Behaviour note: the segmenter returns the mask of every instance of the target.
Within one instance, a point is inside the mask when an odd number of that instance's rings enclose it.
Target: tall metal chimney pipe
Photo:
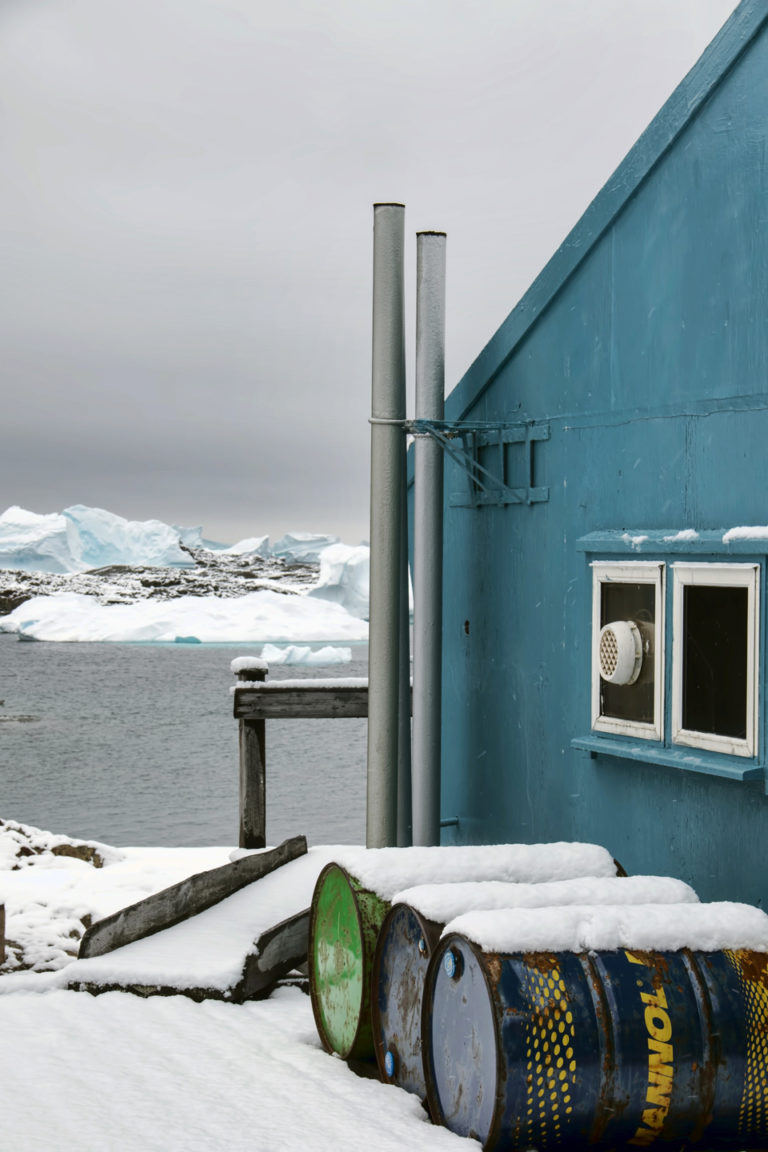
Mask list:
[[[404,240],[404,206],[400,204],[375,204],[374,211],[373,327],[372,354],[370,557],[369,668],[366,840],[367,847],[395,846],[397,842],[397,793],[400,674],[401,545],[402,509],[405,492],[405,447],[402,422],[405,418],[405,358],[403,262]]]
[[[412,789],[413,845],[427,846],[440,844],[441,704],[443,538],[443,452],[439,444],[427,435],[416,439],[414,449],[414,632]],[[445,270],[446,234],[438,232],[417,233],[417,288],[415,418],[441,421],[444,416],[445,306]]]

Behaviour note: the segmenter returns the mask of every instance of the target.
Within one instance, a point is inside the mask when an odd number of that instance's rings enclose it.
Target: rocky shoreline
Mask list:
[[[289,595],[304,591],[318,580],[318,563],[286,561],[275,557],[263,558],[255,554],[237,555],[180,546],[190,557],[190,567],[164,567],[113,565],[80,573],[55,574],[37,571],[0,569],[0,616],[6,615],[31,598],[63,592],[74,592],[94,597],[101,605],[130,603],[148,599],[170,600],[185,596],[214,596],[232,598],[267,589]]]

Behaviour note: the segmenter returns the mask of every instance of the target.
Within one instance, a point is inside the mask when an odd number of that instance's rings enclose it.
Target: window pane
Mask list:
[[[600,714],[607,717],[644,723],[654,723],[654,683],[653,634],[655,622],[655,603],[656,589],[653,584],[604,581],[601,585],[601,609],[600,626],[619,621],[633,621],[640,629],[643,641],[644,658],[641,672],[637,681],[630,685],[619,685],[600,680]]]
[[[682,727],[687,731],[709,733],[742,739],[746,738],[747,708],[748,593],[747,587],[736,587],[685,585],[684,590]]]

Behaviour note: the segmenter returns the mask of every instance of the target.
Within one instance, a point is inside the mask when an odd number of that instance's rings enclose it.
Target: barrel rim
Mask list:
[[[346,1060],[354,1050],[362,1022],[362,1004],[355,1033],[348,1049],[342,1052],[332,1046],[326,1037],[314,976],[314,945],[318,897],[326,876],[334,869],[341,873],[350,890],[354,894],[351,875],[341,864],[331,861],[323,867],[319,874],[314,888],[310,911],[308,959],[310,998],[317,1031],[324,1048],[330,1055],[337,1055]],[[360,910],[357,900],[352,900],[363,953],[365,949],[365,941]]]
[[[447,1127],[439,1104],[432,1066],[432,1045],[428,1041],[428,1009],[429,999],[445,952],[457,941],[475,956],[493,1009],[498,1008],[498,999],[488,977],[487,967],[483,960],[488,954],[461,933],[451,932],[438,940],[431,957],[425,980],[422,1003],[422,1060],[424,1077],[427,1088],[427,1105],[432,1122]],[[493,1146],[501,1117],[499,1094],[496,1090],[490,1123],[483,1142],[483,1148]],[[501,1061],[502,1053],[498,1011],[492,1009],[491,1016],[497,1061]]]
[[[424,916],[415,908],[403,900],[393,903],[385,916],[378,933],[372,966],[371,991],[371,1018],[375,1056],[381,1079],[387,1083],[397,1084],[397,1080],[386,1075],[384,1062],[386,1049],[382,1036],[382,1025],[379,1007],[379,986],[385,934],[391,920],[404,911],[411,913],[420,925],[427,941],[429,962],[440,941],[440,934],[445,926]],[[422,990],[422,1010],[423,1006],[423,988]],[[423,1061],[423,1043],[422,1045],[422,1065]],[[423,1014],[419,1014],[423,1022]]]

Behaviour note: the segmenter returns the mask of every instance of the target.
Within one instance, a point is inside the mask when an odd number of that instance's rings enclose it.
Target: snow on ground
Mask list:
[[[0,903],[6,904],[9,958],[0,969],[0,1128],[3,1146],[22,1152],[78,1149],[87,1152],[356,1152],[361,1146],[384,1152],[418,1148],[424,1152],[458,1152],[478,1145],[430,1124],[417,1098],[396,1087],[356,1076],[345,1063],[322,1050],[308,997],[296,988],[278,988],[267,1000],[239,1005],[210,1000],[197,1003],[181,995],[141,997],[114,991],[97,996],[63,989],[85,924],[199,871],[215,867],[244,854],[231,848],[114,848],[95,842],[77,841],[6,820],[0,822]],[[768,950],[767,916],[745,906],[696,904],[682,885],[683,904],[630,907],[557,907],[469,914],[452,925],[489,944],[490,925],[496,925],[495,947],[521,943],[520,926],[535,925],[541,947],[541,931],[560,932],[561,946],[605,947],[609,931],[620,932],[620,947],[657,946],[660,924],[692,947],[714,947],[742,931],[745,945]],[[280,872],[294,896],[327,857],[344,858],[379,889],[398,887],[404,873],[431,882],[459,871],[446,861],[463,857],[460,849],[403,850],[407,867],[395,867],[393,850],[314,849],[315,858],[273,874],[276,891]],[[603,850],[590,845],[536,845],[508,857],[506,867],[529,876],[588,864],[607,876],[613,864]],[[197,943],[180,924],[172,959],[181,975],[200,961]],[[468,876],[482,871],[479,859],[465,853],[463,861]],[[630,879],[587,881],[590,892],[607,884],[632,886]],[[498,846],[497,865],[507,850],[527,846]],[[541,886],[558,887],[543,877]]]
[[[279,989],[267,1000],[238,1006],[212,1000],[197,1004],[183,996],[141,998],[116,991],[98,996],[56,989],[82,933],[81,915],[97,918],[198,871],[228,862],[232,848],[176,849],[136,848],[115,850],[95,843],[86,844],[5,820],[0,826],[0,902],[6,905],[8,937],[25,940],[24,957],[40,970],[19,971],[15,947],[12,960],[0,969],[0,1085],[2,1146],[19,1152],[78,1149],[84,1152],[357,1152],[361,1146],[387,1152],[416,1147],[431,1152],[477,1146],[430,1124],[418,1100],[400,1089],[354,1075],[343,1062],[322,1051],[308,997],[297,989]],[[81,858],[53,853],[55,848],[68,846],[103,861],[101,868]],[[76,936],[64,937],[71,954],[61,947],[61,930],[77,919]]]

